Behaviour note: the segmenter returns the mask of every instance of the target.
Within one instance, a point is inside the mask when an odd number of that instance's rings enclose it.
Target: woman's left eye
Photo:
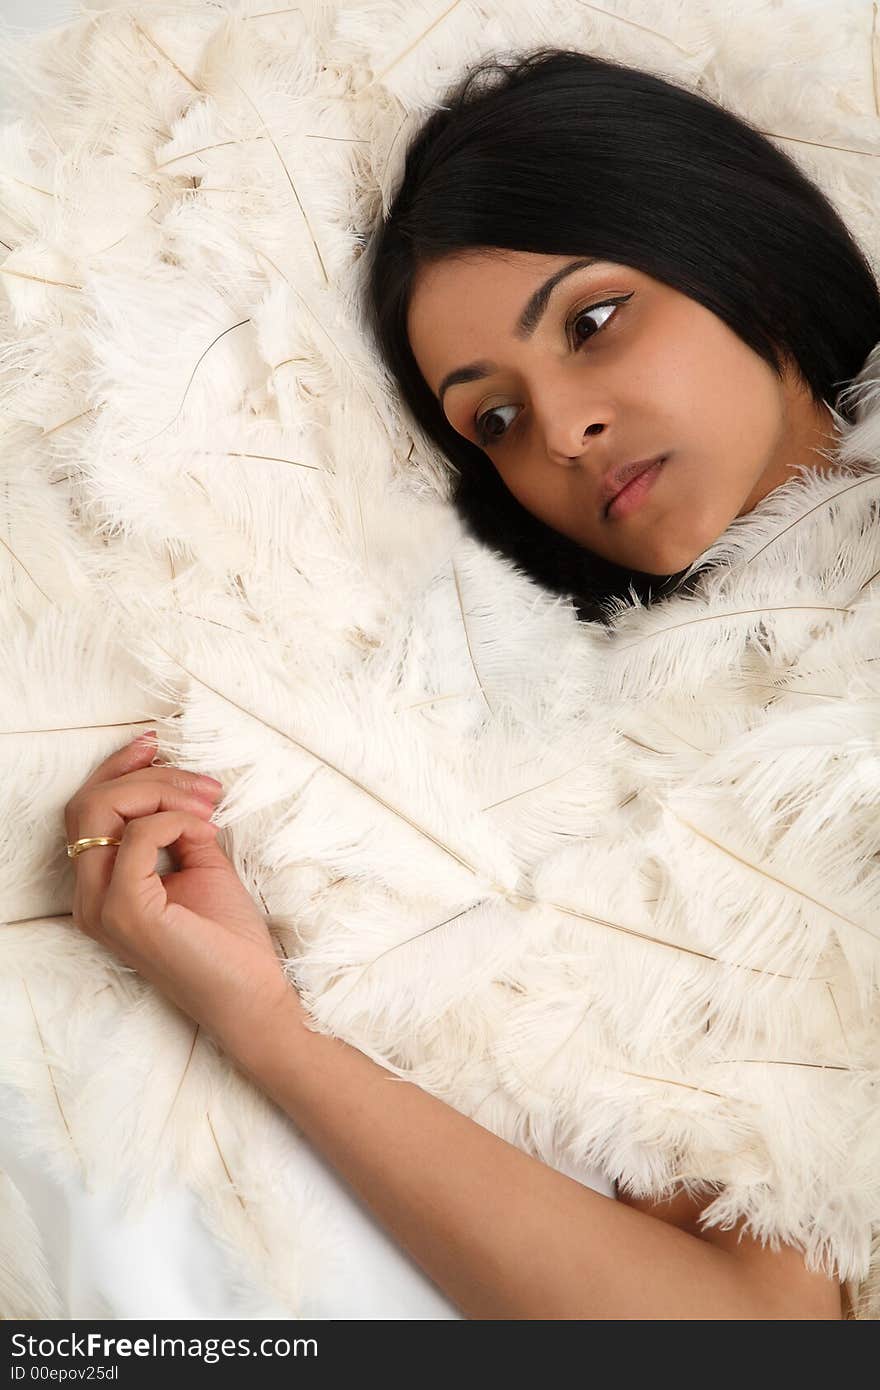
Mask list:
[[[588,342],[601,332],[616,310],[617,306],[629,300],[634,292],[613,299],[580,309],[573,315],[566,326],[572,333],[577,348]],[[490,444],[497,444],[503,441],[509,431],[509,427],[499,431],[490,429],[486,423],[501,410],[516,407],[504,406],[493,407],[476,418],[475,423],[479,444],[484,447]],[[579,341],[573,331],[580,321],[604,309],[610,311],[594,331]]]
[[[609,301],[586,308],[580,309],[570,321],[570,327],[574,330],[576,325],[589,316],[603,309],[613,310],[619,301]],[[581,341],[587,341],[601,331],[611,316],[610,312],[588,337]],[[588,320],[591,324],[594,320]]]

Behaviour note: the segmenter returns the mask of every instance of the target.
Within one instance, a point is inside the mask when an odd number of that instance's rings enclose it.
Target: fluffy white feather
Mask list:
[[[63,1317],[62,1302],[48,1269],[40,1231],[34,1221],[26,1201],[8,1174],[0,1170],[0,1229],[2,1236],[0,1243],[0,1317],[7,1320],[54,1320]]]

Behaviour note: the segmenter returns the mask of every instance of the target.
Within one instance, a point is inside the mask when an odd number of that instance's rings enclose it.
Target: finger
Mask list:
[[[114,802],[120,788],[128,786],[132,781],[166,783],[184,792],[195,793],[215,801],[223,794],[222,784],[216,779],[171,765],[150,766],[144,765],[145,749],[133,751],[127,761],[135,763],[131,769],[97,783],[94,775],[77,790],[65,806],[65,825],[69,842],[77,838],[77,827],[86,822],[93,825],[102,814],[101,810],[96,811],[95,802],[98,794],[108,788],[117,789],[110,793]],[[145,814],[157,810],[159,806],[145,807],[136,810],[134,814]],[[130,753],[128,748],[119,753]],[[101,766],[112,764],[112,759]],[[109,831],[93,833],[114,833]]]
[[[66,821],[72,804],[80,800],[86,792],[108,781],[113,781],[134,771],[140,771],[157,776],[168,775],[169,770],[183,777],[198,778],[208,791],[222,786],[216,778],[205,778],[167,764],[152,765],[156,756],[157,734],[154,730],[139,736],[116,751],[95,768],[91,774],[80,786],[65,808]],[[72,838],[69,825],[67,834]]]
[[[102,927],[129,933],[159,920],[167,904],[165,887],[156,870],[159,849],[178,845],[181,859],[211,842],[219,829],[216,825],[189,812],[173,810],[161,812],[128,822],[116,853],[100,919]]]
[[[215,803],[223,796],[223,785],[217,779],[171,764],[163,765],[138,767],[111,780],[89,789],[87,793],[79,792],[70,800],[73,810],[87,795],[90,806],[101,793],[111,789],[119,790],[133,783],[155,783],[173,787],[182,792],[199,795]]]
[[[192,813],[204,822],[214,813],[216,797],[204,798],[185,782],[183,786],[171,783],[161,769],[144,769],[140,776],[127,775],[92,789],[86,798],[71,804],[68,828],[70,843],[83,836],[103,836],[123,838],[128,823],[163,812]],[[95,931],[100,923],[102,907],[112,877],[117,846],[94,846],[73,859],[75,880],[73,904],[74,924],[87,931]]]
[[[136,768],[149,764],[156,753],[158,740],[156,731],[152,730],[136,738],[117,750],[96,767],[80,788],[79,792],[121,775]]]
[[[71,801],[81,796],[83,792],[136,770],[155,771],[159,776],[168,769],[176,770],[169,764],[161,764],[152,765],[157,755],[157,734],[154,730],[138,736],[112,754],[95,768],[88,778],[81,784]],[[206,778],[205,780],[217,786],[221,785],[216,778]],[[186,774],[195,777],[201,774]]]

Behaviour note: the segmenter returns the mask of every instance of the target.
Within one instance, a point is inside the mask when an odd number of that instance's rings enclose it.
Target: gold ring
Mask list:
[[[66,847],[68,858],[74,858],[86,849],[97,846],[110,845],[117,846],[121,845],[121,840],[114,837],[101,836],[97,837],[83,837],[72,843],[68,843]]]

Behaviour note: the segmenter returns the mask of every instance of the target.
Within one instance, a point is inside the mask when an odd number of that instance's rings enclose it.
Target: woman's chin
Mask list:
[[[665,577],[682,572],[687,569],[706,547],[706,545],[697,546],[692,543],[687,546],[674,546],[650,549],[647,553],[641,552],[638,563],[631,565],[632,568],[650,576]]]
[[[688,515],[684,534],[675,535],[676,526],[667,524],[668,529],[658,524],[651,537],[645,537],[645,544],[639,547],[640,564],[633,566],[648,574],[667,575],[677,574],[687,569],[722,533],[730,521],[717,517],[700,518],[693,514]]]

